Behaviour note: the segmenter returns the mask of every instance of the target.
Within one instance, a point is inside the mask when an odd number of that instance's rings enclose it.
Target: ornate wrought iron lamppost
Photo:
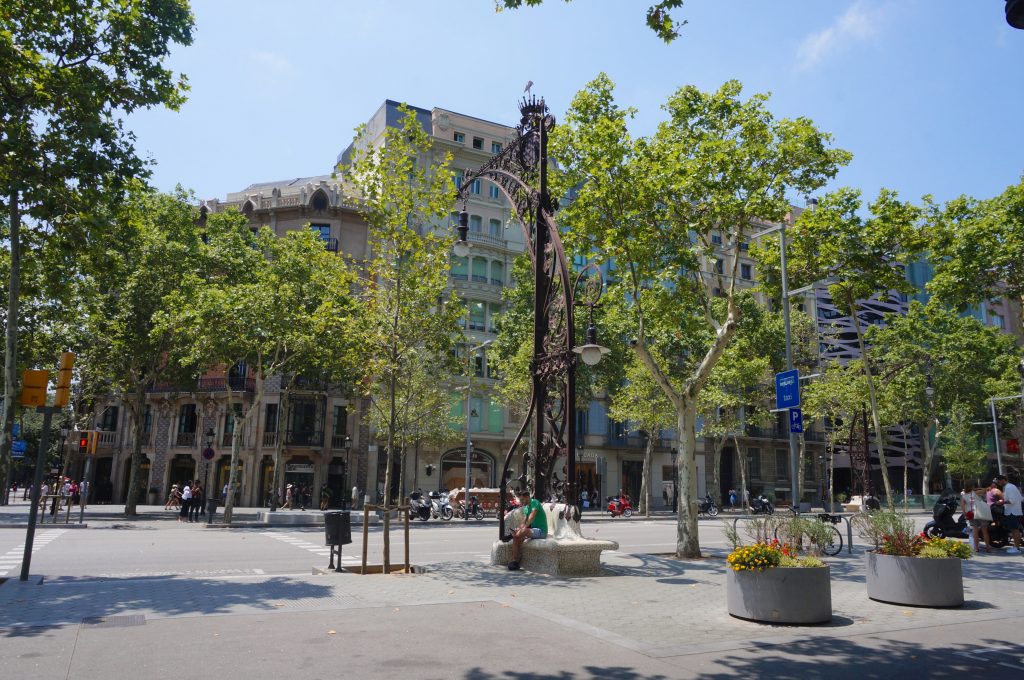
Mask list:
[[[601,283],[594,284],[595,267],[589,266],[573,280],[554,216],[557,204],[549,194],[547,183],[548,158],[547,153],[548,135],[556,123],[543,100],[531,95],[520,102],[521,119],[515,140],[476,171],[466,173],[456,196],[464,202],[459,218],[455,255],[468,255],[468,213],[465,206],[472,183],[481,178],[494,183],[510,203],[523,229],[525,245],[533,266],[535,284],[531,403],[525,419],[506,456],[500,479],[500,502],[504,502],[509,468],[513,457],[529,425],[533,421],[534,477],[524,481],[534,497],[544,500],[550,490],[561,493],[578,521],[576,478],[575,385],[577,353],[589,365],[596,364],[608,350],[597,345],[592,311],[601,293]],[[586,284],[591,321],[586,345],[575,348],[574,308],[577,290],[582,283]],[[567,460],[565,480],[558,480],[554,471],[555,461],[564,456]],[[499,537],[505,534],[503,514],[499,512]]]

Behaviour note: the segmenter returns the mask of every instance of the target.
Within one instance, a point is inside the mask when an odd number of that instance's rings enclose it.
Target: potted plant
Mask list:
[[[971,558],[971,551],[967,545],[955,540],[939,538],[931,539],[914,531],[912,521],[898,512],[880,511],[866,516],[862,521],[862,534],[875,544],[875,550],[867,552],[867,591],[870,598],[881,602],[922,607],[958,607],[964,604],[962,560]]]
[[[832,617],[830,578],[829,566],[816,557],[799,557],[795,549],[776,540],[746,546],[738,545],[728,557],[727,586],[728,613],[735,617],[764,623],[806,624],[828,623]]]

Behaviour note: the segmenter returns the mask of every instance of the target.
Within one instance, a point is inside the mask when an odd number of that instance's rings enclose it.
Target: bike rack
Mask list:
[[[853,532],[851,518],[857,515],[855,513],[827,513],[833,517],[840,517],[846,525],[847,535],[847,543],[846,545],[848,554],[852,556]],[[749,520],[770,516],[762,514],[760,515],[741,515],[733,518],[733,532],[738,531],[737,527],[740,520]],[[823,513],[804,513],[809,514],[818,515]],[[799,516],[802,514],[796,511],[795,515]]]

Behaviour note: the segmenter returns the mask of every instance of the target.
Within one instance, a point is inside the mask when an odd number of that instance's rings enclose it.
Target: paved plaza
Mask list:
[[[486,565],[486,554],[496,531],[496,523],[430,523],[413,526],[413,562],[428,569],[424,574],[377,576],[313,572],[327,565],[321,528],[213,528],[178,523],[155,507],[135,521],[104,519],[100,509],[82,530],[40,527],[30,583],[19,583],[15,568],[0,589],[0,666],[18,678],[159,677],[197,666],[218,677],[325,678],[343,676],[374,678],[712,678],[737,676],[793,678],[896,677],[912,669],[929,677],[951,677],[987,666],[1004,677],[1024,677],[1024,557],[999,554],[981,556],[964,564],[967,605],[955,610],[916,609],[872,602],[865,596],[863,546],[857,543],[853,555],[831,558],[834,618],[831,625],[816,627],[767,626],[734,619],[725,612],[725,543],[719,520],[702,522],[706,558],[680,561],[670,555],[675,528],[672,518],[584,521],[585,533],[619,540],[621,549],[606,556],[604,576],[563,580],[524,572],[514,573]],[[0,528],[0,554],[6,559],[23,544],[24,530]],[[379,556],[380,528],[372,528],[370,554]],[[346,562],[357,554],[359,536],[346,550]],[[16,505],[1,514],[11,524],[19,511]],[[393,555],[400,553],[396,532]]]

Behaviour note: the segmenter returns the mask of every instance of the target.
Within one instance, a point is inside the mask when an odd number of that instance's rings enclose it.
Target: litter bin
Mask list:
[[[325,544],[328,546],[351,544],[351,529],[350,512],[346,511],[332,511],[324,513],[325,527]]]
[[[214,498],[208,498],[206,502],[207,504],[207,523],[211,525],[214,521],[214,517],[219,503],[218,499]]]

